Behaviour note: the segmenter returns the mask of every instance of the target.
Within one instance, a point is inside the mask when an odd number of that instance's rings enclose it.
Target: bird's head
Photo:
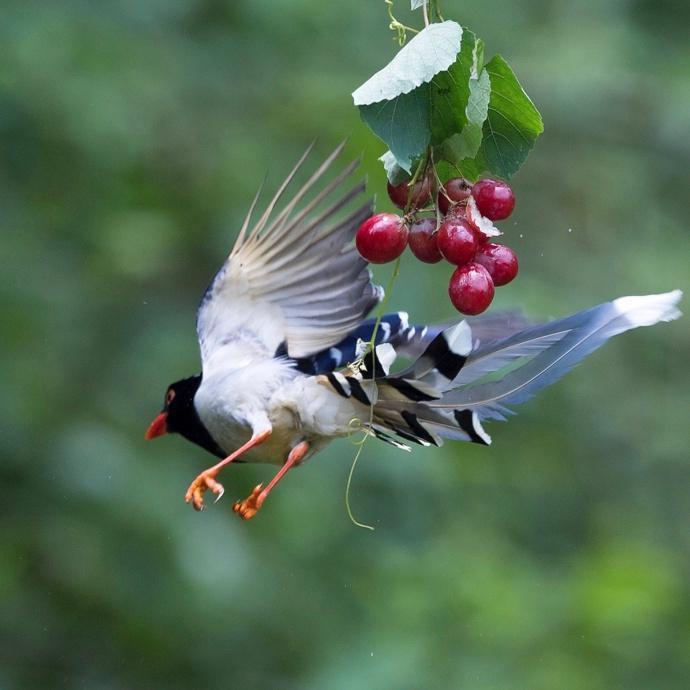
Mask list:
[[[169,385],[165,395],[163,409],[149,426],[145,434],[145,439],[150,440],[167,433],[180,433],[187,436],[186,432],[192,427],[197,426],[199,422],[197,413],[193,403],[195,395],[201,382],[201,375],[196,375],[176,382]]]

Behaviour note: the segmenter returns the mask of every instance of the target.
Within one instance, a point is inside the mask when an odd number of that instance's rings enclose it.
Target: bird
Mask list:
[[[384,299],[384,290],[374,283],[367,263],[352,244],[358,226],[373,214],[373,200],[366,198],[365,181],[353,181],[357,160],[334,172],[345,141],[315,169],[295,192],[290,191],[313,146],[306,150],[261,214],[253,221],[262,189],[255,195],[231,251],[201,298],[196,323],[201,359],[201,372],[168,385],[162,409],[145,432],[146,440],[175,432],[217,457],[218,461],[199,474],[186,489],[185,502],[202,511],[207,490],[219,499],[225,491],[217,476],[232,462],[257,462],[278,465],[278,470],[266,485],[258,484],[247,498],[234,502],[233,511],[245,520],[253,519],[273,489],[292,468],[302,464],[334,440],[358,430],[398,448],[409,451],[412,444],[438,448],[445,439],[491,445],[484,423],[507,420],[514,412],[513,407],[529,400],[614,336],[628,330],[678,318],[681,290],[652,295],[621,297],[561,319],[538,324],[514,312],[489,314],[428,326],[411,324],[407,312],[394,312],[375,318],[369,315]],[[393,373],[392,366],[401,359],[409,364]]]

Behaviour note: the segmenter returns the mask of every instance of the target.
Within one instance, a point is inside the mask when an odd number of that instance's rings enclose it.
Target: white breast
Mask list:
[[[227,351],[216,356],[214,366],[204,372],[201,384],[195,396],[194,403],[202,422],[222,449],[229,454],[248,441],[253,434],[272,428],[273,435],[260,446],[243,456],[243,461],[283,463],[290,449],[296,426],[288,414],[275,419],[270,419],[270,401],[276,391],[289,384],[292,379],[300,374],[283,361],[264,357],[257,358],[247,351],[242,352],[236,347],[228,347]]]
[[[221,448],[229,454],[249,440],[253,434],[271,428],[272,434],[265,442],[242,457],[244,461],[282,464],[293,447],[303,440],[309,441],[316,449],[332,438],[352,432],[352,420],[366,408],[354,400],[341,398],[329,388],[318,383],[316,377],[305,376],[283,361],[258,355],[230,344],[226,351],[214,356],[214,366],[204,372],[201,384],[195,396],[194,403],[201,420]]]

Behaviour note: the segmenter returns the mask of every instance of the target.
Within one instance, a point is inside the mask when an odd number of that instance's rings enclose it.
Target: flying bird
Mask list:
[[[385,315],[379,320],[366,317],[384,296],[352,242],[358,226],[373,213],[373,201],[364,199],[365,183],[352,181],[357,160],[329,178],[341,144],[291,197],[287,192],[310,151],[304,154],[260,216],[252,223],[259,194],[254,199],[233,248],[203,296],[197,313],[197,331],[201,355],[201,373],[169,384],[162,409],[145,433],[148,440],[166,433],[178,433],[220,459],[196,477],[190,485],[184,499],[201,511],[206,490],[222,497],[224,488],[217,478],[222,469],[234,461],[270,463],[281,466],[267,485],[258,484],[246,499],[234,503],[234,511],[244,519],[252,518],[284,475],[336,439],[360,429],[386,443],[408,450],[410,443],[439,447],[445,439],[489,445],[492,441],[483,424],[490,420],[506,420],[513,408],[556,380],[613,336],[633,328],[679,318],[680,290],[657,295],[622,297],[559,320],[536,325],[515,314],[487,315],[436,326],[412,326],[404,312]],[[391,365],[398,356],[412,361],[408,367],[391,374]]]

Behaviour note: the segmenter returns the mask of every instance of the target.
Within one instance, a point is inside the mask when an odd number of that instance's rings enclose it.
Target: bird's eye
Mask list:
[[[166,405],[169,405],[173,400],[175,396],[175,391],[171,389],[167,391],[166,398]]]

